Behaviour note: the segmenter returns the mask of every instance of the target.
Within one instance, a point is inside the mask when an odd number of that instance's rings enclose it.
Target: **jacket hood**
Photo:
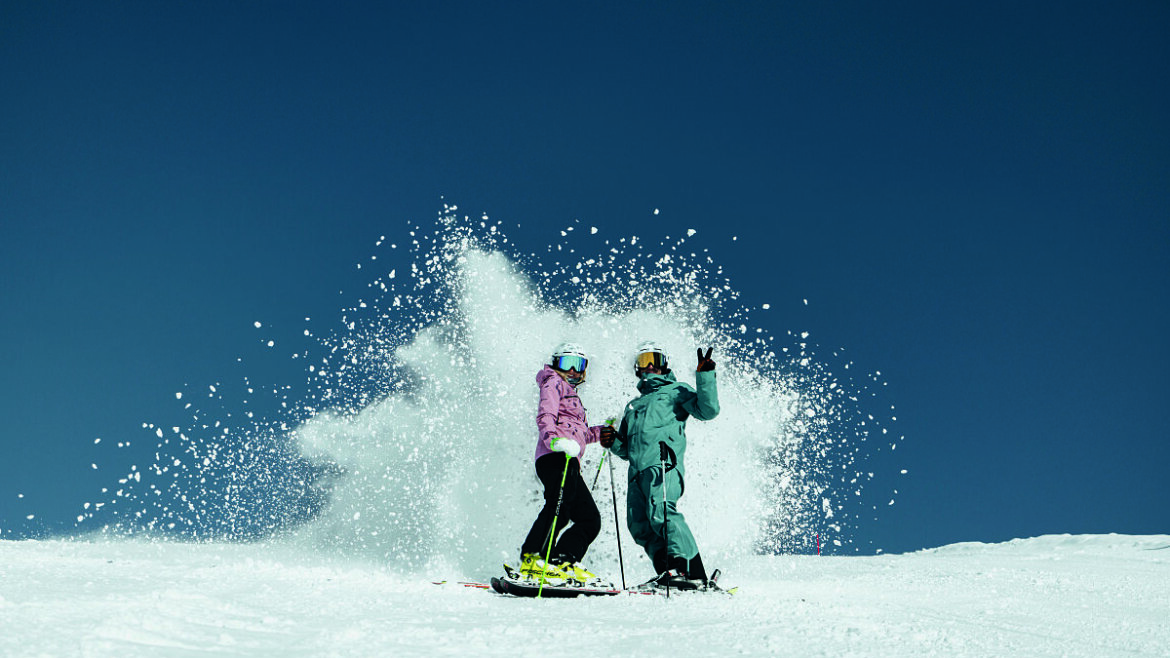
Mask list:
[[[673,372],[669,372],[665,374],[646,374],[642,375],[638,383],[637,388],[641,394],[645,394],[656,390],[664,386],[675,383],[677,380]]]
[[[564,378],[555,370],[550,366],[546,364],[540,371],[538,371],[535,378],[538,385],[543,385],[550,377],[554,377],[560,380],[565,385],[575,389],[576,387]]]
[[[535,377],[537,384],[543,384],[550,377],[560,377],[550,366],[546,364],[542,369],[538,371]]]

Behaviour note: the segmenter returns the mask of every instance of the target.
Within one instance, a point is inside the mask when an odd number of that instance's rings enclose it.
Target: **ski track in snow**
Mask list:
[[[737,655],[826,656],[1166,656],[1170,650],[1170,555],[1153,549],[1166,545],[1170,536],[1060,535],[995,544],[959,544],[910,554],[867,557],[756,556],[724,565],[724,585],[741,587],[734,597],[698,595],[545,600],[519,599],[391,571],[379,564],[324,559],[293,545],[154,543],[140,541],[0,541],[0,656],[407,656],[420,655],[546,656],[555,651],[564,655],[642,656]],[[427,574],[455,581],[460,574]]]

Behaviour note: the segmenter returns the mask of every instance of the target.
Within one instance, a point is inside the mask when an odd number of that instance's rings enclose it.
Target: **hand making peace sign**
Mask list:
[[[705,356],[701,347],[697,351],[698,364],[696,370],[698,372],[714,371],[716,364],[710,357],[714,348],[708,348]]]

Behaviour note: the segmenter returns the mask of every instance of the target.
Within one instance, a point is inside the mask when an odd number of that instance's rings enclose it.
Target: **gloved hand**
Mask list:
[[[713,348],[708,348],[705,356],[703,353],[702,348],[698,348],[697,351],[698,364],[696,370],[698,372],[715,371],[715,362],[710,358],[713,350]]]
[[[616,437],[616,431],[612,426],[607,424],[600,428],[600,445],[604,448],[610,448],[614,444]]]
[[[561,437],[554,437],[550,443],[550,449],[555,452],[562,452],[566,454],[570,457],[577,457],[580,452],[580,447],[577,442],[567,438]]]

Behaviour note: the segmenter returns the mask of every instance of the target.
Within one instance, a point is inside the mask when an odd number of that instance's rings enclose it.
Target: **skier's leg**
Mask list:
[[[686,574],[688,579],[706,582],[708,578],[701,556],[697,551],[694,556],[688,562]]]
[[[653,481],[652,469],[646,469],[631,480],[629,485],[627,505],[627,524],[631,534],[636,543],[643,548],[652,561],[656,554],[664,549],[665,545],[660,534],[656,533],[651,523],[649,515],[651,499],[649,495],[648,484]]]
[[[561,562],[579,563],[587,551],[589,546],[599,533],[601,524],[600,515],[592,496],[579,471],[578,461],[574,460],[567,478],[565,488],[565,497],[562,503],[562,517],[567,519],[572,523],[559,538],[553,552],[560,557]]]
[[[650,489],[651,499],[650,522],[656,533],[670,535],[664,539],[669,567],[684,572],[689,572],[686,563],[699,552],[692,533],[684,517],[677,509],[677,503],[682,491],[682,483],[675,469],[666,473],[666,494],[667,498],[665,507],[661,498],[663,489],[661,480],[656,476],[656,481]],[[668,526],[669,532],[665,533]]]
[[[535,466],[537,475],[544,487],[544,506],[539,513],[521,547],[521,554],[538,554],[543,556],[548,545],[549,535],[554,515],[556,511],[556,505],[564,464],[563,456],[559,452],[543,456],[537,460]]]
[[[656,552],[652,559],[652,561],[655,573],[660,574],[668,570],[670,566],[665,547]]]

